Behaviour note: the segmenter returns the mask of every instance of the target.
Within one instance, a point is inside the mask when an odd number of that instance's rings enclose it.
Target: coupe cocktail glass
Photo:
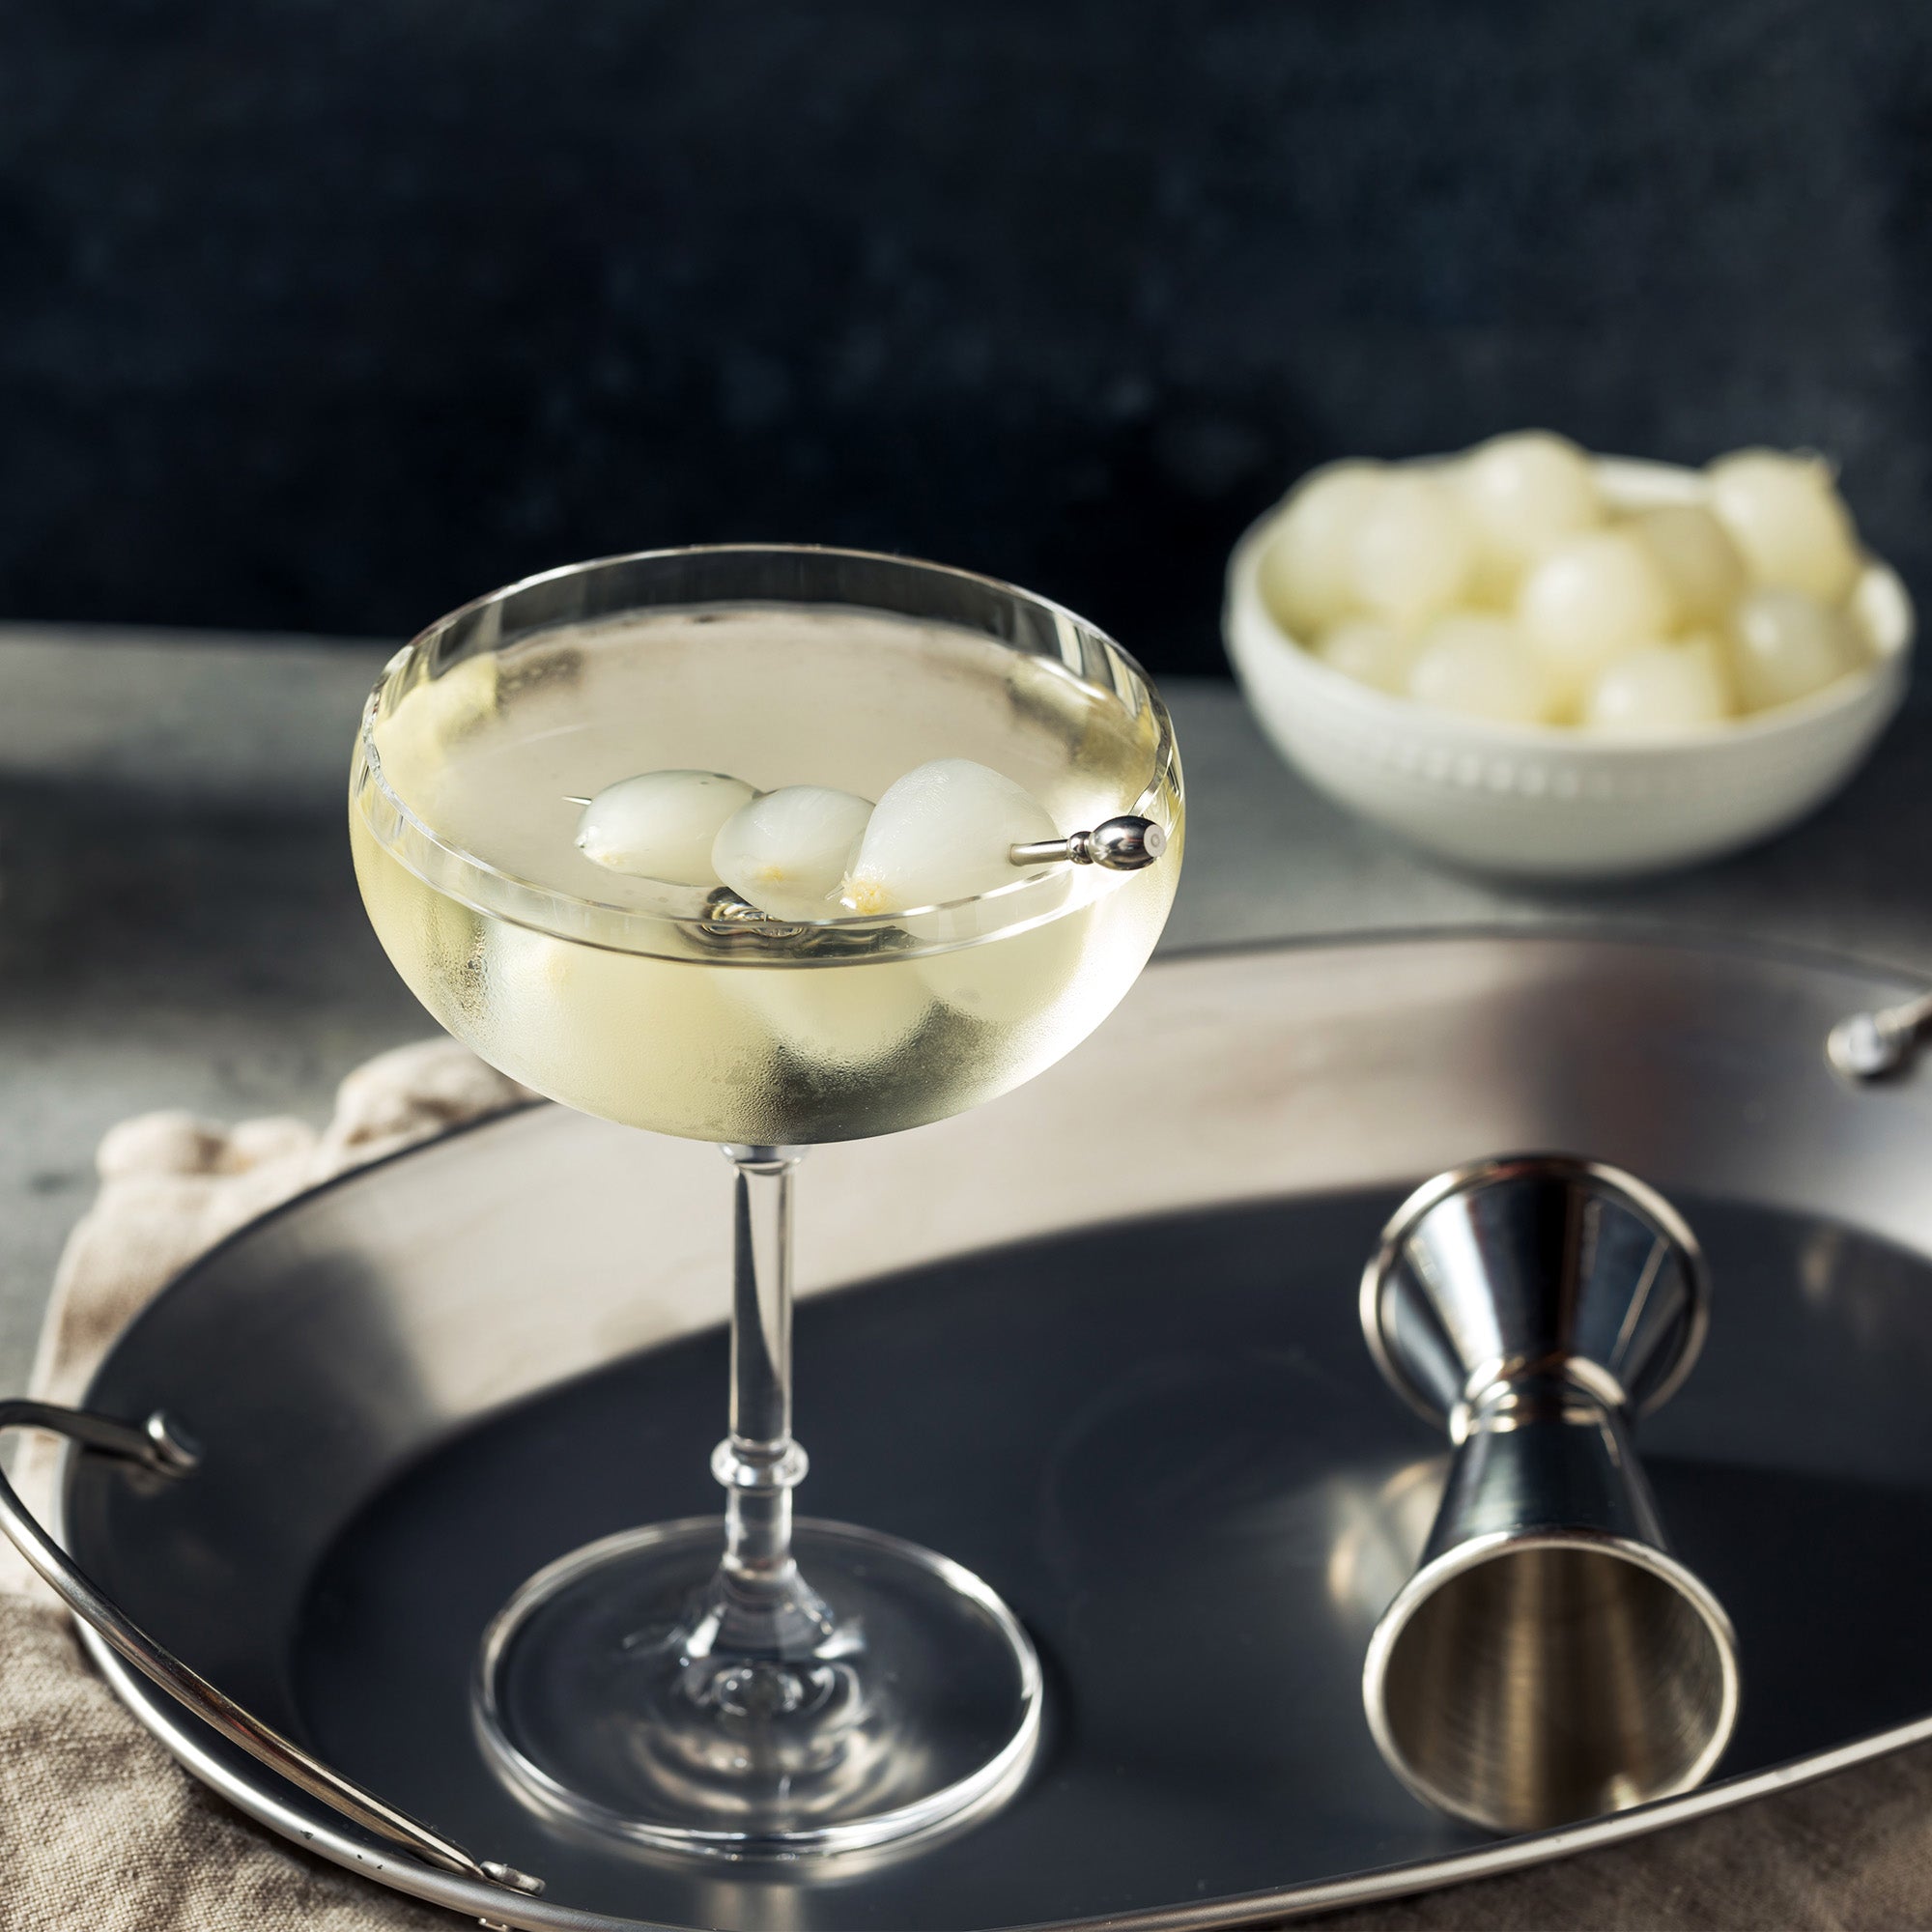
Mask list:
[[[353,771],[350,819],[356,872],[375,929],[405,980],[444,1027],[507,1074],[575,1108],[647,1129],[720,1143],[733,1167],[730,1429],[712,1458],[725,1513],[629,1531],[561,1557],[517,1591],[485,1636],[475,1693],[485,1744],[517,1791],[540,1807],[661,1849],[744,1857],[840,1851],[896,1840],[997,1804],[1022,1779],[1040,1732],[1039,1667],[1021,1626],[984,1582],[948,1559],[892,1536],[791,1514],[807,1457],[792,1437],[789,1188],[810,1145],[909,1129],[996,1097],[1051,1065],[1100,1023],[1139,974],[1167,918],[1182,852],[1182,784],[1168,714],[1143,671],[1106,637],[1052,604],[984,578],[895,557],[803,548],[722,547],[620,556],[547,574],[482,598],[435,625],[391,661],[366,707]],[[577,801],[642,771],[729,772],[760,790],[810,781],[874,798],[911,767],[940,757],[977,760],[1030,789],[1066,835],[1135,813],[1166,832],[1166,851],[1142,868],[1015,863],[1012,881],[970,898],[868,917],[767,920],[725,894],[605,871],[576,848]]]

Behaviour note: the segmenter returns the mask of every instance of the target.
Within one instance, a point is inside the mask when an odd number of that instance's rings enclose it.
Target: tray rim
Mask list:
[[[1442,944],[1448,946],[1502,942],[1531,946],[1612,946],[1710,957],[1733,956],[1862,979],[1889,996],[1911,997],[1932,984],[1932,972],[1802,942],[1758,939],[1707,928],[1681,930],[1655,920],[1623,921],[1591,914],[1549,916],[1533,927],[1493,921],[1214,942],[1158,952],[1143,974],[1208,960]],[[87,1400],[106,1364],[144,1324],[151,1311],[235,1247],[319,1199],[433,1149],[441,1149],[527,1114],[563,1104],[534,1094],[400,1147],[299,1189],[226,1234],[170,1276],[114,1338],[91,1373],[82,1401]],[[61,1450],[60,1493],[65,1494],[68,1449]]]
[[[1819,972],[1834,972],[1883,985],[1885,993],[1909,997],[1932,983],[1932,972],[1800,942],[1756,939],[1711,929],[1681,930],[1653,920],[1624,922],[1588,914],[1548,917],[1533,927],[1492,921],[1437,926],[1422,925],[1208,943],[1158,952],[1144,973],[1217,959],[1433,945],[1456,946],[1501,942],[1529,946],[1605,946],[1678,952],[1692,956],[1758,959]],[[226,1234],[170,1276],[111,1342],[88,1378],[88,1394],[110,1359],[141,1328],[150,1311],[237,1246],[315,1201],[433,1149],[440,1149],[546,1107],[564,1105],[534,1094],[400,1147],[299,1189]]]
[[[1923,1717],[1819,1752],[1577,1825],[1514,1837],[1453,1855],[1409,1861],[1330,1879],[1112,1914],[1012,1923],[988,1932],[1202,1932],[1286,1919],[1454,1886],[1623,1842],[1808,1783],[1932,1739],[1932,1712]],[[339,1816],[252,1766],[243,1772],[215,1757],[181,1708],[151,1687],[88,1627],[75,1623],[84,1648],[122,1702],[185,1769],[247,1815],[298,1846],[410,1896],[526,1932],[693,1932],[690,1927],[550,1904],[449,1873],[346,1828]],[[1580,915],[1523,927],[1500,922],[1236,941],[1162,952],[1148,970],[1222,958],[1505,941],[1513,946],[1636,948],[1695,957],[1753,960],[1862,980],[1876,1001],[1926,983],[1923,972],[1818,946]],[[282,1218],[422,1153],[514,1122],[559,1104],[538,1096],[469,1121],[308,1186],[226,1236],[170,1277],[108,1348],[89,1379],[86,1402],[103,1370],[164,1298],[188,1290],[203,1268]],[[59,1450],[46,1520],[55,1542],[67,1546],[66,1500],[80,1444],[67,1439]]]
[[[1411,1861],[1332,1880],[1231,1895],[1195,1904],[1150,1907],[1123,1913],[989,1928],[989,1932],[1206,1932],[1276,1921],[1447,1888],[1603,1848],[1801,1786],[1932,1739],[1932,1714],[1920,1719],[1818,1754],[1577,1826],[1514,1838],[1448,1858]],[[142,1679],[88,1629],[81,1639],[113,1689],[180,1762],[237,1807],[303,1848],[413,1896],[471,1916],[539,1932],[694,1932],[691,1927],[541,1903],[449,1873],[319,1822],[335,1815],[320,1808],[309,1820],[293,1802],[279,1802],[213,1758],[185,1727],[173,1722],[174,1705],[143,1707]]]

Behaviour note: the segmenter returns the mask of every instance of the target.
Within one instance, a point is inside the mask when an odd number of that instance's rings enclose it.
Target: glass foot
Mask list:
[[[1041,1674],[1030,1640],[999,1598],[973,1573],[916,1545],[857,1527],[801,1518],[792,1532],[797,1568],[783,1618],[750,1617],[721,1564],[724,1524],[708,1517],[655,1525],[606,1539],[557,1560],[519,1589],[486,1633],[475,1691],[480,1731],[494,1760],[520,1795],[543,1809],[660,1850],[731,1857],[790,1857],[884,1845],[993,1807],[1018,1786],[1038,1744]]]

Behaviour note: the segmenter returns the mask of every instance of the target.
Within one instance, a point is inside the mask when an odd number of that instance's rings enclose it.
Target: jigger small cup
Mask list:
[[[1740,1686],[1735,1633],[1714,1594],[1672,1554],[1631,1436],[1634,1419],[1665,1402],[1691,1369],[1708,1325],[1708,1279],[1698,1242],[1670,1205],[1634,1178],[1600,1164],[1550,1154],[1486,1160],[1429,1181],[1394,1214],[1363,1277],[1360,1307],[1366,1341],[1385,1379],[1455,1444],[1444,1494],[1419,1566],[1383,1614],[1369,1644],[1362,1686],[1370,1729],[1390,1769],[1425,1803],[1494,1833],[1550,1829],[1693,1788],[1720,1757],[1736,1722]]]

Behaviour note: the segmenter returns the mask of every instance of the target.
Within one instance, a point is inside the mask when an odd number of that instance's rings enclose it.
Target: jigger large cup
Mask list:
[[[1695,1787],[1721,1755],[1737,1718],[1739,1680],[1734,1631],[1712,1592],[1672,1554],[1632,1440],[1632,1424],[1678,1388],[1701,1348],[1708,1313],[1706,1271],[1695,1238],[1669,1204],[1632,1177],[1595,1163],[1541,1154],[1492,1160],[1437,1177],[1398,1209],[1363,1277],[1361,1313],[1368,1345],[1387,1381],[1428,1418],[1447,1426],[1455,1450],[1442,1501],[1418,1568],[1379,1619],[1364,1665],[1364,1702],[1377,1745],[1397,1776],[1425,1802],[1496,1833],[1544,1830]]]

